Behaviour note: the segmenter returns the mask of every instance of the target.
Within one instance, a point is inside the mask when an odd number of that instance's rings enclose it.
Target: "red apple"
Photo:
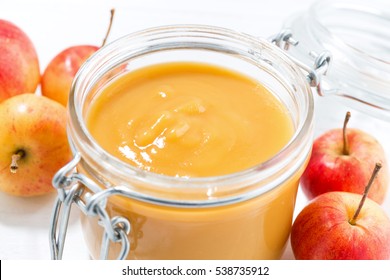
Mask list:
[[[42,96],[29,93],[15,96],[7,99],[0,104],[0,190],[12,195],[19,196],[34,196],[46,194],[54,190],[52,186],[52,178],[57,171],[70,160],[72,156],[67,139],[66,128],[66,108],[59,103]]]
[[[366,260],[371,259],[390,259],[390,220],[380,205],[368,198],[366,200],[369,184],[363,196],[357,194],[345,192],[328,192],[321,195],[312,200],[299,214],[293,223],[291,234],[291,246],[296,259],[319,259],[323,260],[360,259]],[[374,173],[378,171],[377,167]]]
[[[34,46],[32,42],[25,32],[11,22],[0,19],[0,102],[12,96],[28,92],[35,92],[40,80],[40,71],[38,57]]]
[[[51,60],[45,70],[42,76],[41,87],[42,95],[46,96],[66,106],[68,101],[68,98],[72,83],[75,76],[81,66],[91,55],[97,51],[100,47],[92,45],[76,45],[68,48],[62,51]],[[111,17],[109,27],[105,38],[102,45],[104,46],[112,25],[114,10],[111,10]]]
[[[346,126],[350,116],[348,111],[345,121],[343,129],[334,129],[329,131],[322,135],[314,141],[312,153],[310,160],[306,169],[301,178],[300,184],[305,195],[310,199],[312,199],[320,194],[332,191],[343,191],[361,194],[363,191],[367,182],[371,176],[370,169],[377,161],[383,165],[382,170],[372,187],[369,197],[380,204],[383,202],[389,185],[389,172],[384,150],[380,143],[372,136],[365,132],[357,129],[347,129]]]
[[[82,64],[94,53],[99,49],[99,47],[90,45],[80,45],[76,46],[70,47],[61,52],[51,60],[44,72],[41,83],[41,90],[43,95],[56,101],[66,106],[68,101],[68,97],[73,79]]]

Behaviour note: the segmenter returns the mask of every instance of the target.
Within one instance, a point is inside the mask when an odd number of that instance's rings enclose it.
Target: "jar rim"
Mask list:
[[[314,109],[314,102],[311,90],[302,72],[285,53],[269,41],[239,32],[215,26],[197,25],[171,25],[152,28],[129,34],[105,46],[96,52],[81,68],[75,78],[71,89],[68,108],[69,120],[68,127],[72,149],[83,154],[88,165],[94,165],[93,159],[99,159],[99,164],[103,170],[110,170],[113,176],[120,177],[131,175],[137,176],[137,180],[150,183],[157,187],[168,189],[184,184],[186,188],[205,189],[218,186],[233,185],[254,180],[261,174],[268,179],[275,175],[288,165],[288,161],[298,161],[301,165],[306,161],[311,149],[312,128]],[[184,40],[185,36],[216,38],[221,45],[225,39],[243,45],[248,55],[252,55],[256,59],[256,53],[271,52],[279,58],[279,62],[283,62],[288,70],[296,77],[300,89],[296,89],[303,97],[305,105],[302,114],[299,120],[299,124],[290,140],[278,153],[268,160],[247,169],[230,174],[217,176],[184,178],[164,175],[145,171],[124,162],[105,151],[97,144],[89,133],[84,122],[80,94],[85,88],[84,80],[92,78],[91,71],[98,68],[100,63],[106,59],[111,54],[116,52],[124,44],[134,43],[138,44],[140,39],[148,44],[155,44],[159,36],[162,36]],[[270,184],[260,190],[256,190],[257,195],[269,191],[280,183]],[[285,180],[295,173],[291,172],[280,177],[278,181]]]

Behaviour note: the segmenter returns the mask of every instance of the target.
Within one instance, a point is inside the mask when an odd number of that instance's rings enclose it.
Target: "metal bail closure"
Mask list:
[[[105,209],[106,202],[109,197],[115,195],[123,195],[122,187],[112,187],[100,191],[92,195],[87,197],[87,202],[83,211],[90,216],[99,216],[99,225],[105,229],[102,240],[100,259],[107,259],[109,251],[110,245],[110,241],[114,243],[121,243],[121,250],[117,258],[119,260],[125,259],[130,251],[130,243],[127,236],[130,232],[131,227],[130,223],[127,219],[123,217],[117,216],[111,219]]]
[[[50,240],[51,258],[57,260],[62,259],[71,208],[74,202],[82,212],[87,216],[96,216],[100,219],[98,223],[104,228],[101,251],[101,259],[107,259],[109,251],[110,242],[121,243],[122,247],[117,259],[125,259],[130,250],[130,243],[127,236],[130,231],[130,223],[127,219],[118,216],[111,219],[105,208],[108,197],[114,195],[122,195],[123,191],[119,187],[114,187],[102,190],[94,181],[81,174],[76,172],[76,167],[81,160],[81,156],[78,152],[71,161],[57,172],[53,179],[53,185],[58,191],[58,195],[55,203],[51,220]]]
[[[330,66],[332,60],[332,56],[330,52],[325,50],[318,54],[314,51],[309,51],[308,56],[314,60],[313,67],[310,67],[294,57],[289,54],[289,58],[303,70],[308,73],[306,77],[308,82],[311,87],[315,87],[319,95],[323,96],[321,85],[321,77],[326,74]],[[272,43],[288,52],[291,46],[298,47],[299,41],[294,38],[291,30],[285,29],[271,39]]]
[[[121,250],[119,254],[117,260],[121,260],[125,259],[128,254],[130,250],[130,244],[127,235],[130,231],[130,224],[127,219],[120,217],[114,217],[111,221],[112,228],[114,229],[115,234],[115,238],[114,242],[121,242],[122,244]],[[109,251],[110,243],[110,237],[106,231],[105,231],[103,236],[101,248],[100,259],[107,259]]]
[[[51,219],[50,234],[50,242],[51,258],[57,260],[62,259],[66,235],[72,203],[75,201],[75,197],[79,196],[81,194],[82,190],[81,186],[78,184],[73,185],[68,191],[64,188],[71,185],[72,181],[65,175],[72,171],[80,160],[80,156],[76,155],[72,161],[70,162],[59,171],[56,174],[53,179],[53,186],[57,188],[58,194],[54,207]]]
[[[74,201],[74,197],[78,196],[82,190],[79,185],[74,185],[67,193],[66,198],[63,202],[58,195],[55,203],[52,215],[51,222],[50,240],[51,258],[55,260],[63,259],[62,258],[69,219],[72,204]]]

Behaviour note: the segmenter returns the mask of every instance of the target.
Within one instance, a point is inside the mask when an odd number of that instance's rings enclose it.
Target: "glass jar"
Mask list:
[[[277,259],[281,257],[289,236],[299,180],[310,154],[313,134],[313,97],[307,78],[296,64],[279,48],[270,42],[230,30],[207,26],[166,26],[131,34],[104,47],[89,59],[80,70],[72,86],[68,109],[69,116],[68,133],[75,159],[56,174],[53,183],[58,190],[58,198],[53,216],[51,236],[52,258],[61,258],[70,209],[74,203],[83,211],[82,224],[85,239],[92,258],[165,259]],[[288,110],[295,129],[293,136],[286,146],[269,160],[244,171],[222,176],[195,178],[182,178],[166,176],[143,171],[123,162],[105,151],[92,138],[85,124],[86,115],[93,100],[110,81],[123,74],[145,66],[163,62],[174,62],[179,61],[205,62],[240,72],[254,79],[269,89]]]
[[[390,96],[389,92],[390,70],[390,31],[390,6],[382,1],[350,1],[346,0],[338,1],[317,1],[307,12],[291,17],[283,26],[290,31],[297,43],[295,47],[289,48],[288,53],[303,63],[310,65],[310,54],[316,53],[326,50],[332,54],[332,64],[327,74],[323,77],[320,95],[339,101],[349,108],[355,109],[382,120],[390,121]]]

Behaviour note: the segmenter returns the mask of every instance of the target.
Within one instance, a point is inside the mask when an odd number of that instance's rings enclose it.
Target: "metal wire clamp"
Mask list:
[[[115,187],[102,190],[99,186],[90,179],[76,171],[76,167],[82,157],[77,153],[70,162],[57,172],[53,179],[53,186],[57,189],[58,195],[54,207],[51,219],[50,242],[51,258],[55,260],[62,259],[70,213],[74,202],[82,212],[88,216],[94,216],[99,218],[99,223],[104,229],[100,257],[102,259],[107,259],[109,251],[110,242],[121,243],[121,251],[116,259],[125,259],[130,250],[130,243],[127,236],[130,231],[130,222],[126,219],[122,217],[115,217],[111,218],[105,209],[105,206],[108,198],[113,195],[121,195],[121,191],[116,189]]]
[[[324,50],[318,54],[312,51],[307,54],[314,60],[312,68],[294,57],[290,55],[289,56],[290,59],[303,70],[308,73],[306,77],[308,82],[311,87],[315,87],[319,95],[321,96],[323,95],[321,87],[321,77],[326,74],[331,65],[332,57],[331,52]],[[292,47],[296,47],[299,45],[299,41],[294,38],[291,30],[287,29],[284,29],[270,40],[272,43],[284,50],[288,51],[292,45]]]

